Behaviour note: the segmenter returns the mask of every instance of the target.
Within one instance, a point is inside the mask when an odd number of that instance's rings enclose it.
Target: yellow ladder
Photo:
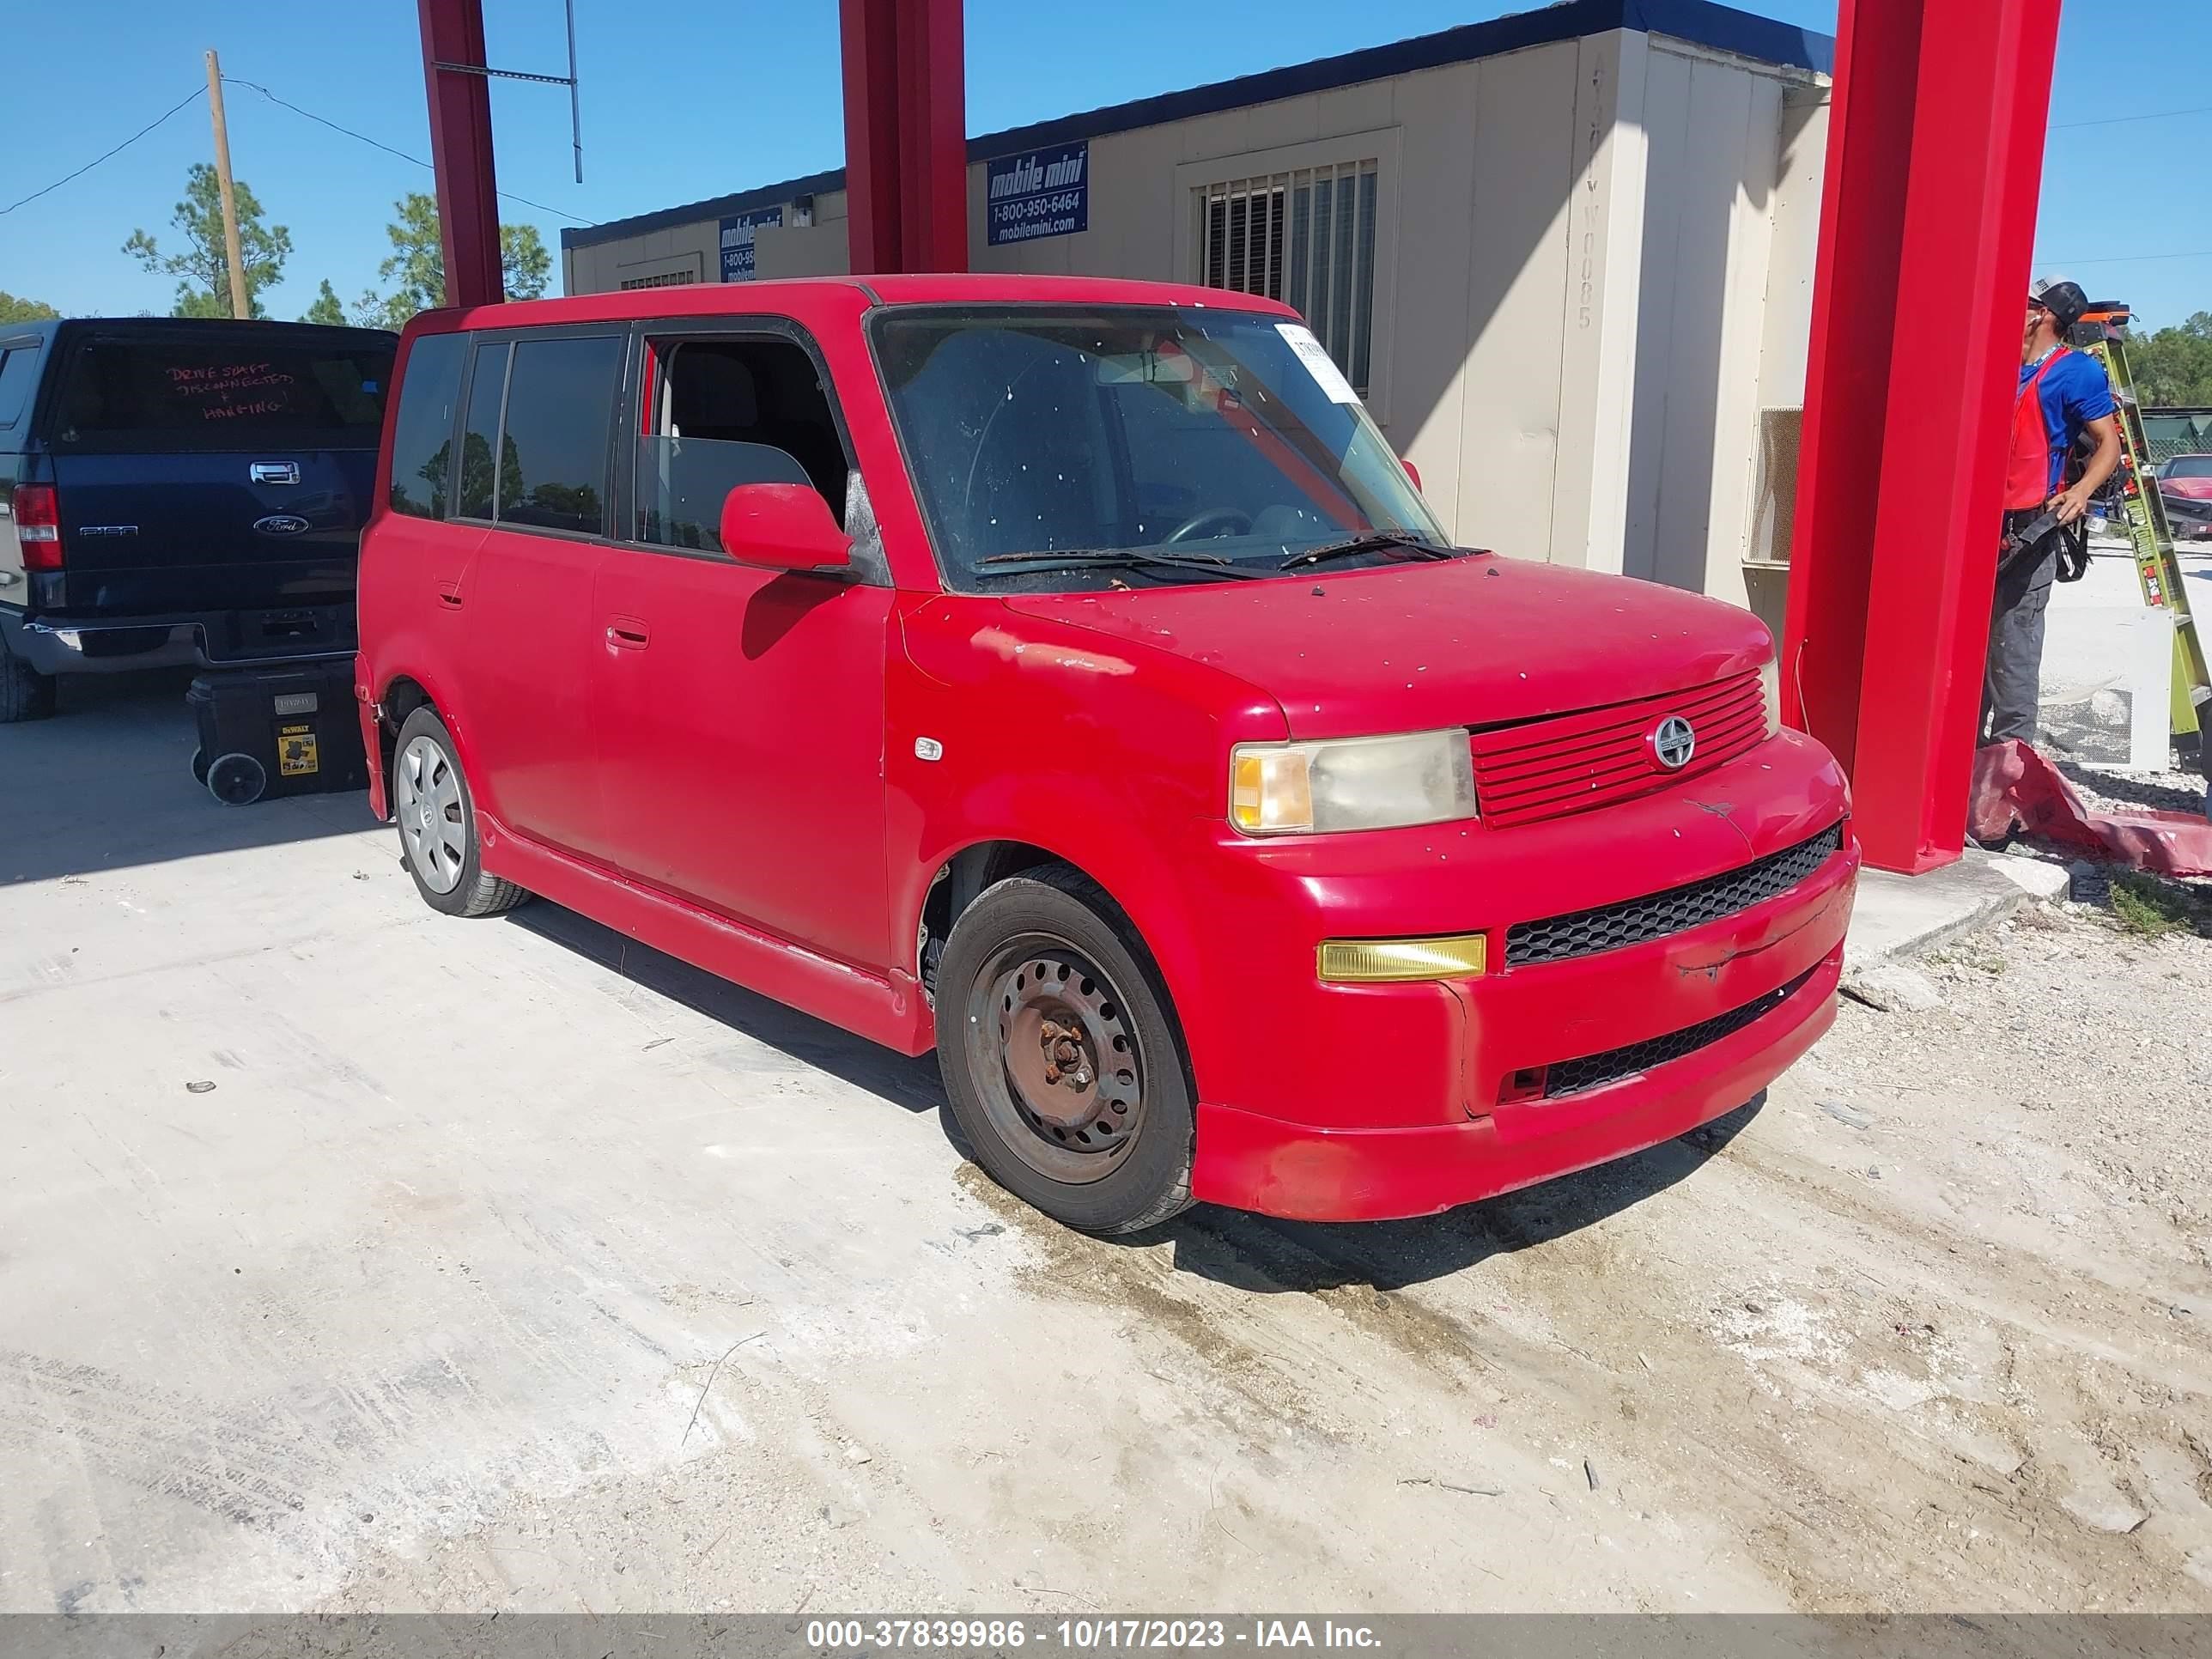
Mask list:
[[[2212,673],[2209,673],[2205,648],[2191,608],[2145,434],[2125,349],[2124,327],[2131,319],[2126,306],[2106,301],[2094,306],[2073,331],[2071,343],[2096,358],[2106,371],[2118,407],[2124,451],[2125,519],[2145,605],[2168,612],[2172,622],[2174,661],[2172,682],[2171,731],[2177,736],[2202,732],[2200,708],[2212,698]],[[2212,757],[2208,757],[2207,773],[2212,775]]]

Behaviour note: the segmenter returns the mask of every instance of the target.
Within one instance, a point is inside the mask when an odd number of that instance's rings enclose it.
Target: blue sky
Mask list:
[[[585,222],[623,216],[840,164],[842,149],[835,0],[576,0],[587,183],[570,182],[567,97],[561,88],[495,83],[495,118],[501,185]],[[148,0],[35,7],[9,36],[19,62],[8,95],[6,203],[85,163],[203,83],[203,50],[219,49],[226,72],[416,157],[428,154],[414,5],[402,0],[349,5],[246,0],[193,9]],[[2199,155],[2212,145],[2212,8],[2197,0],[2069,0],[2061,49],[2036,259],[2163,324],[2212,304],[2212,189]],[[969,130],[981,132],[1528,9],[1520,0],[1393,0],[1374,6],[1322,0],[1116,0],[1094,6],[967,0]],[[210,155],[206,110],[197,101],[126,152],[0,222],[0,288],[75,312],[167,311],[171,283],[142,271],[118,250],[134,227],[163,234],[188,163]],[[228,108],[234,167],[293,236],[294,254],[271,314],[296,316],[327,275],[349,301],[375,277],[390,203],[405,190],[428,188],[428,172],[307,121],[243,87],[230,88]],[[486,0],[490,61],[501,67],[560,73],[565,55],[560,0]],[[1749,9],[1832,31],[1835,0],[1760,0]],[[507,201],[504,216],[535,222],[554,247],[563,217]],[[2112,116],[2184,110],[2171,118],[2091,126]]]

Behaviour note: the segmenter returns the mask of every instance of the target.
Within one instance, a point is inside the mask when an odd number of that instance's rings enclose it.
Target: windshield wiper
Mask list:
[[[1044,572],[1079,568],[1158,568],[1244,580],[1255,578],[1263,573],[1224,559],[1200,554],[1172,555],[1135,550],[1042,550],[990,555],[974,562],[978,573],[987,567],[1021,567],[1026,572]],[[993,574],[1019,574],[1011,568]]]
[[[1311,548],[1290,555],[1280,562],[1277,568],[1286,570],[1383,550],[1403,550],[1432,560],[1462,557],[1462,550],[1446,547],[1410,532],[1379,531]]]

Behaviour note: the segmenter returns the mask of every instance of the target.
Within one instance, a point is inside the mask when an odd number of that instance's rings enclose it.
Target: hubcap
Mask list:
[[[431,737],[421,734],[405,746],[395,767],[395,811],[411,867],[425,884],[439,894],[451,893],[459,882],[465,857],[468,830],[458,774],[449,757]]]
[[[1054,1180],[1073,1183],[1095,1182],[1113,1171],[1142,1124],[1145,1102],[1143,1057],[1135,1030],[1119,991],[1097,966],[1064,941],[1032,937],[1008,944],[979,976],[970,998],[967,1033],[972,1068],[994,1122],[1022,1161]]]

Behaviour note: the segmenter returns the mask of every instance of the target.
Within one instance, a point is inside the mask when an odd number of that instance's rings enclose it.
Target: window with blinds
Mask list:
[[[620,290],[625,291],[667,286],[689,284],[697,280],[696,272],[687,270],[679,270],[623,279],[619,283]]]
[[[1364,395],[1370,381],[1379,176],[1378,161],[1370,159],[1224,181],[1196,191],[1202,284],[1285,301],[1300,312],[1348,380]]]

